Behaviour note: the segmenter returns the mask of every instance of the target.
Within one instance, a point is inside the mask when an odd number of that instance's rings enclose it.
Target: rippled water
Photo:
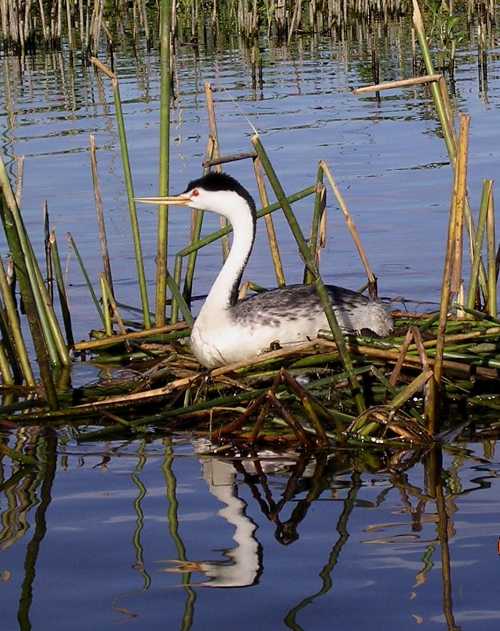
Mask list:
[[[339,451],[313,459],[295,454],[261,460],[213,458],[199,454],[187,438],[181,440],[77,445],[71,432],[39,434],[33,428],[7,434],[11,445],[29,443],[48,462],[44,470],[25,471],[0,460],[0,609],[3,629],[109,629],[119,626],[146,629],[279,629],[338,630],[429,628],[480,630],[498,629],[500,614],[497,595],[499,515],[496,443],[455,447],[434,455]],[[208,79],[215,85],[219,135],[224,154],[248,150],[253,127],[257,128],[288,193],[313,183],[319,158],[331,165],[352,211],[384,295],[437,300],[450,192],[450,169],[429,96],[422,87],[383,94],[381,99],[352,96],[350,89],[371,81],[371,58],[362,42],[348,46],[304,41],[292,49],[264,49],[262,85],[254,87],[248,53],[235,47],[215,52],[180,49],[177,61],[176,101],[173,109],[171,187],[174,192],[200,173],[208,133],[202,83]],[[31,58],[22,72],[14,58],[2,58],[0,124],[2,152],[10,159],[25,155],[24,215],[38,250],[42,249],[41,209],[45,199],[61,243],[67,230],[74,234],[93,278],[100,268],[88,151],[88,134],[95,134],[117,296],[124,302],[138,304],[135,271],[111,92],[77,59],[56,56]],[[158,58],[148,53],[139,63],[125,55],[117,58],[136,193],[144,196],[157,192],[158,132]],[[496,176],[499,158],[498,123],[500,57],[497,49],[490,51],[488,87],[481,91],[473,48],[459,52],[455,104],[471,115],[470,189],[472,205],[477,208],[482,178]],[[363,284],[363,274],[334,203],[330,205],[329,244],[321,259],[325,279],[355,288]],[[381,79],[389,80],[412,74],[408,32],[401,40],[389,38],[381,51]],[[73,259],[70,264],[71,296],[78,338],[98,322]],[[269,287],[275,282],[261,233],[246,277]],[[152,290],[156,221],[155,212],[141,209],[141,228],[148,275]],[[216,243],[200,255],[196,292],[205,292],[220,265],[220,249]],[[289,282],[302,278],[297,251],[282,221],[277,224]],[[172,253],[184,245],[190,220],[178,209],[169,234]],[[256,193],[249,165],[240,161],[227,169]],[[305,228],[309,222],[310,202],[297,205]]]

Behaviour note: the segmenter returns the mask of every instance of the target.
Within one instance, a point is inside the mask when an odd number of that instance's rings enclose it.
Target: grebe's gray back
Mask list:
[[[269,349],[274,342],[284,346],[316,337],[320,329],[329,328],[319,299],[313,285],[297,285],[276,289],[238,301],[238,287],[255,239],[256,210],[253,198],[241,184],[227,174],[211,173],[189,183],[183,194],[172,197],[138,199],[147,203],[166,203],[215,212],[227,218],[233,227],[233,240],[230,252],[210,291],[193,327],[191,338],[192,350],[201,364],[209,368],[252,358]],[[393,328],[392,319],[380,303],[348,289],[326,285],[339,325],[345,332],[356,332],[367,329],[381,336],[389,335]]]

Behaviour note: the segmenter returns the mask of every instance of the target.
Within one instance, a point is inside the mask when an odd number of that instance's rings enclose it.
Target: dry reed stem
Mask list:
[[[270,250],[274,268],[278,286],[283,288],[286,284],[286,280],[282,264],[277,237],[273,222],[272,215],[268,214],[264,218]],[[270,205],[265,185],[263,169],[259,158],[257,156],[253,161],[255,175],[260,197],[261,205],[264,208]]]
[[[347,226],[366,272],[368,281],[371,289],[370,294],[372,297],[376,297],[377,291],[377,280],[372,270],[358,232],[348,208],[343,196],[336,183],[332,173],[328,165],[325,161],[321,160],[320,165],[326,176],[334,193],[345,220]]]
[[[206,158],[202,163],[202,167],[205,169],[211,168],[210,167],[232,162],[239,161],[245,159],[255,159],[258,155],[254,152],[242,152],[237,154],[231,154],[223,156],[219,156],[218,158]]]
[[[145,330],[131,332],[123,335],[115,335],[111,338],[86,341],[76,343],[74,347],[75,351],[90,351],[105,348],[129,340],[134,340],[182,330],[189,328],[185,322],[182,322],[171,325],[166,325],[162,327],[157,327]]]
[[[455,226],[454,235],[455,239],[453,249],[454,255],[453,268],[450,288],[452,295],[458,295],[462,281],[463,236],[464,212],[467,189],[468,144],[469,129],[470,123],[470,116],[460,114],[460,132],[459,145],[457,159],[457,168],[458,176],[456,182],[456,189],[454,192],[454,200],[455,208],[454,212]]]
[[[104,273],[112,295],[114,295],[110,260],[107,240],[102,197],[100,187],[97,167],[96,144],[94,134],[90,134],[89,138],[90,146],[90,155],[91,169],[94,193],[97,217],[100,247]]]
[[[215,108],[213,94],[213,90],[211,84],[207,81],[204,85],[206,104],[209,126],[209,138],[212,140],[213,146],[212,145],[211,157],[216,160],[220,155],[220,149],[217,126]],[[229,254],[230,246],[228,236],[226,235],[222,237],[221,243],[224,262]],[[219,223],[221,228],[227,227],[228,223],[224,217],[220,216],[219,219]],[[221,172],[222,170],[220,164],[215,165],[216,172]]]
[[[378,92],[380,91],[429,83],[438,81],[442,78],[442,74],[434,74],[430,75],[426,75],[402,80],[398,80],[360,87],[352,90],[355,95],[372,92]]]
[[[437,387],[435,402],[436,407],[432,416],[434,423],[437,416],[437,407],[439,403],[439,391],[443,369],[443,358],[446,326],[452,288],[451,284],[454,264],[457,265],[456,250],[458,245],[457,238],[457,213],[463,212],[465,193],[465,183],[467,160],[467,137],[470,119],[468,116],[462,115],[460,123],[459,152],[455,164],[455,173],[452,202],[450,212],[447,247],[442,282],[440,308],[440,316],[437,334],[436,353],[434,367],[434,379]]]

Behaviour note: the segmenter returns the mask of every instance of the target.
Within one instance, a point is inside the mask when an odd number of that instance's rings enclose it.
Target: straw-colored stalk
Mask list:
[[[312,273],[315,280],[315,287],[325,312],[326,317],[335,340],[345,369],[348,375],[353,397],[360,413],[365,410],[365,404],[363,394],[353,369],[352,361],[341,330],[332,307],[331,302],[318,270],[311,252],[304,237],[283,189],[272,166],[258,135],[256,133],[252,138],[252,142],[276,196],[282,208],[288,223],[296,241],[301,255],[308,268]]]
[[[118,129],[123,169],[128,201],[129,213],[134,244],[134,248],[136,264],[142,307],[144,324],[145,328],[151,328],[151,322],[149,308],[149,303],[142,250],[141,239],[136,207],[134,190],[123,113],[122,109],[119,82],[115,74],[106,66],[93,56],[90,60],[94,66],[106,76],[111,79],[113,90],[116,120]]]
[[[493,195],[490,194],[489,199],[486,226],[487,224],[487,242],[488,264],[488,313],[495,318],[497,317],[497,282],[496,259],[495,230],[495,215]]]
[[[430,75],[427,75],[406,79],[387,82],[365,86],[358,88],[352,90],[353,94],[357,95],[367,93],[376,92],[393,89],[409,87],[416,85],[426,84],[438,81],[442,78],[442,74],[434,74]]]
[[[461,113],[460,123],[459,153],[457,159],[457,163],[458,179],[455,180],[456,188],[454,191],[454,200],[455,208],[454,213],[455,219],[454,244],[453,249],[454,257],[452,274],[451,279],[451,293],[456,296],[459,293],[462,280],[463,238],[464,212],[467,189],[468,136],[470,123],[470,117]]]
[[[94,193],[97,217],[100,248],[104,272],[107,282],[112,294],[114,295],[110,259],[107,240],[106,229],[104,217],[104,210],[98,174],[96,148],[95,136],[91,133],[89,137],[90,147],[90,155],[91,169]]]
[[[414,346],[418,351],[419,356],[424,373],[430,370],[430,364],[425,345],[422,339],[420,331],[416,326],[411,326],[408,330],[402,345],[401,345],[398,358],[390,377],[389,384],[392,388],[395,386],[406,358],[412,342],[414,342]],[[435,431],[436,419],[436,390],[434,378],[425,381],[424,394],[424,416],[429,434],[433,435]]]
[[[360,238],[359,234],[343,196],[337,185],[330,168],[326,162],[321,159],[320,165],[325,174],[334,193],[345,220],[347,226],[357,250],[366,273],[369,285],[369,292],[371,297],[376,298],[377,294],[377,279],[371,268],[365,251]]]
[[[160,7],[160,146],[159,169],[159,195],[165,197],[169,192],[170,133],[171,68],[171,20],[172,16],[171,5],[171,0],[161,0]],[[158,213],[156,271],[155,320],[157,327],[165,324],[167,274],[168,236],[168,205],[160,204]]]
[[[213,143],[212,157],[216,159],[220,156],[220,148],[218,136],[216,117],[212,85],[206,81],[204,86],[209,126],[209,137]],[[229,253],[230,246],[229,244],[229,240],[226,235],[221,241],[222,247],[223,260],[225,261]],[[219,220],[221,228],[225,228],[227,225],[227,220],[220,215]],[[222,170],[219,164],[214,169],[219,172]]]
[[[16,159],[16,189],[15,194],[18,207],[21,207],[23,189],[24,175],[24,156],[17,156]]]
[[[274,268],[278,286],[283,288],[286,284],[286,280],[282,264],[277,237],[273,222],[272,215],[268,214],[264,218],[270,250]],[[257,157],[253,162],[255,175],[262,207],[269,206],[269,200],[265,186],[264,175],[260,161]]]
[[[448,231],[448,237],[441,292],[440,309],[440,317],[438,327],[434,371],[434,378],[437,389],[435,402],[436,408],[433,418],[437,418],[437,407],[439,403],[439,391],[443,370],[443,357],[446,326],[452,288],[452,278],[454,266],[458,263],[455,248],[462,245],[457,239],[458,223],[463,220],[463,209],[465,201],[468,136],[470,117],[462,114],[460,122],[459,151],[455,165],[455,175]]]
[[[110,346],[128,341],[138,340],[164,334],[185,330],[188,328],[186,323],[182,322],[174,325],[167,325],[160,327],[152,328],[148,330],[136,331],[131,332],[124,335],[116,335],[111,339],[99,339],[79,342],[75,344],[75,351],[96,351],[101,350]]]
[[[24,340],[16,307],[7,278],[4,267],[3,262],[0,257],[0,291],[5,308],[10,333],[14,344],[17,357],[22,373],[27,385],[32,388],[36,385]]]

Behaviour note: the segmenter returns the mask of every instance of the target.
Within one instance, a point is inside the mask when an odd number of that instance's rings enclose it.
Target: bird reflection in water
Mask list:
[[[236,543],[235,547],[224,551],[225,560],[211,560],[180,562],[169,571],[180,572],[201,572],[209,579],[197,584],[208,587],[244,587],[256,584],[262,572],[262,547],[256,537],[257,524],[247,514],[247,503],[238,496],[238,488],[243,483],[247,486],[264,516],[276,526],[275,537],[284,546],[299,540],[298,526],[306,516],[310,506],[324,490],[331,487],[331,477],[327,473],[331,456],[323,453],[317,454],[313,457],[305,454],[280,454],[273,452],[263,452],[253,455],[228,459],[203,454],[202,450],[208,446],[198,442],[197,447],[202,466],[203,476],[212,495],[225,505],[217,514],[234,528],[233,539]],[[266,474],[288,475],[288,479],[280,499],[274,500]],[[285,505],[299,494],[306,495],[294,503],[294,509],[284,522],[280,517]],[[339,461],[337,457],[334,474],[339,474]],[[346,462],[346,471],[351,466]]]

